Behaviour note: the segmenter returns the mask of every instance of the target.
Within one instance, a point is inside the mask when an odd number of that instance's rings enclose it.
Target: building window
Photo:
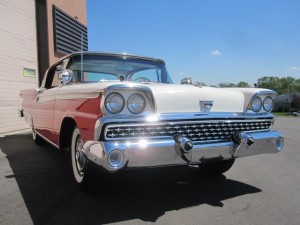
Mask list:
[[[87,52],[88,48],[87,31],[87,27],[77,21],[77,20],[55,6],[53,6],[53,13],[54,35],[54,47],[55,52],[60,53],[66,54],[82,50]],[[82,34],[83,36],[83,42],[82,39]],[[82,41],[82,46],[80,45]]]

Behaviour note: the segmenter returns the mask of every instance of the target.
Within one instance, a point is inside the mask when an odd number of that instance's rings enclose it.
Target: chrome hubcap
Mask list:
[[[85,157],[83,153],[83,143],[80,136],[79,135],[76,141],[75,157],[76,163],[77,168],[78,172],[83,173],[84,168],[85,164]]]

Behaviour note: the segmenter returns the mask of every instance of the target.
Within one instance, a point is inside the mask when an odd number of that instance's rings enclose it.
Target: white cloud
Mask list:
[[[218,50],[212,50],[210,53],[211,55],[216,56],[220,56],[223,54]]]
[[[293,66],[288,69],[291,71],[300,71],[300,67],[298,66]]]

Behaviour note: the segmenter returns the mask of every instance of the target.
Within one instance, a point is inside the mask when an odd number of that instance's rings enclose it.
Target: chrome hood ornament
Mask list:
[[[213,105],[213,100],[209,101],[204,101],[200,100],[200,108],[201,112],[210,112]]]

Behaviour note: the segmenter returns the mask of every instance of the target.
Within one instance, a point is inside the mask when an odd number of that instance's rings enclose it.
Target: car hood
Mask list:
[[[173,85],[175,84],[167,85],[169,84],[162,85],[152,84],[146,86],[150,88],[153,94],[158,112],[161,113],[176,112],[180,113],[185,112],[209,112],[207,111],[216,112],[243,112],[245,104],[244,103],[244,96],[242,92],[233,91],[225,89],[218,88],[204,87],[199,87],[191,85]]]
[[[111,88],[118,89],[120,86],[120,90],[125,87],[134,89],[134,87],[150,90],[153,96],[157,113],[172,113],[195,112],[204,112],[208,111],[215,112],[244,112],[246,107],[245,96],[241,89],[231,89],[207,87],[199,87],[191,85],[171,84],[149,83],[145,84],[141,83],[123,82],[101,82],[99,83],[88,84],[70,85],[60,88],[57,94],[64,98],[84,96],[87,97],[91,97],[97,93],[102,92]],[[254,94],[249,92],[248,96],[252,96]]]

